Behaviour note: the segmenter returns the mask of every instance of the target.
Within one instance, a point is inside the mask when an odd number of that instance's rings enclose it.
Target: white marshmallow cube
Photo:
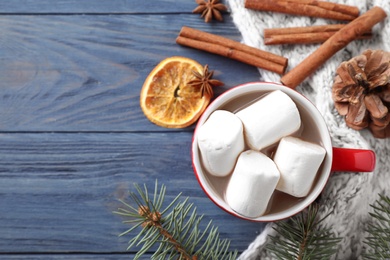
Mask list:
[[[242,122],[240,120],[236,115],[228,111],[220,110],[215,110],[210,116],[206,122],[199,128],[198,139],[198,145],[200,150],[202,161],[204,166],[210,174],[221,177],[229,175],[233,170],[238,157],[245,147]]]
[[[300,128],[301,120],[299,112],[293,100],[286,94],[279,89],[268,94],[259,100],[247,107],[236,113],[243,123],[246,142],[251,149],[256,150],[260,150],[279,141],[282,137],[287,136],[295,132]]]
[[[261,152],[249,150],[240,154],[237,163],[227,187],[226,194],[226,201],[233,210],[244,216],[252,218],[260,216],[266,212],[268,204],[279,180],[280,174],[276,166],[272,160]]]
[[[296,197],[304,197],[308,195],[312,186],[318,170],[325,156],[326,151],[322,146],[293,137],[286,137],[281,139],[275,154],[274,160],[280,172],[281,176],[276,189]]]

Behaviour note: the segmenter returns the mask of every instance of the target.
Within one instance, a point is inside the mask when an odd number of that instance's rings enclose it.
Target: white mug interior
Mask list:
[[[330,175],[332,163],[332,148],[331,139],[326,125],[322,116],[315,106],[306,98],[294,90],[279,84],[264,82],[254,82],[241,85],[228,90],[215,99],[208,107],[198,121],[194,133],[192,145],[192,160],[194,171],[200,185],[209,198],[218,206],[229,213],[237,217],[253,221],[259,221],[263,222],[274,221],[287,218],[298,213],[308,206],[318,197],[325,186]],[[215,177],[207,173],[202,165],[200,153],[197,140],[197,131],[201,125],[203,125],[213,111],[220,109],[226,110],[234,112],[252,103],[263,95],[275,90],[280,90],[287,94],[296,103],[302,118],[302,123],[304,126],[302,133],[306,141],[318,143],[326,149],[326,155],[317,174],[316,178],[309,195],[303,198],[296,198],[278,191],[274,192],[270,202],[267,211],[264,215],[253,218],[249,218],[241,215],[230,208],[224,197],[224,191],[229,180],[229,177]]]

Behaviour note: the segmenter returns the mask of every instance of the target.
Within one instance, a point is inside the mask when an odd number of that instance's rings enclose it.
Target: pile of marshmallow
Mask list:
[[[301,128],[301,119],[299,111],[293,100],[286,94],[279,89],[268,94],[249,106],[235,113],[223,110],[215,110],[198,131],[198,145],[200,150],[202,162],[209,174],[220,177],[231,175],[226,191],[226,201],[234,211],[244,216],[252,218],[264,215],[275,189],[299,198],[307,196],[311,188],[318,170],[325,156],[326,151],[322,146],[291,136]],[[260,151],[272,145],[277,146],[274,156],[270,158]]]

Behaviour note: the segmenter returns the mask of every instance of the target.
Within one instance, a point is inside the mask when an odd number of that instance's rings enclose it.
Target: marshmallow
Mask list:
[[[257,151],[249,150],[240,154],[237,163],[227,187],[226,194],[226,201],[233,210],[242,215],[251,218],[263,215],[267,209],[268,204],[274,191],[280,177],[280,174],[276,166],[272,160],[264,154]]]
[[[200,150],[202,161],[204,166],[210,174],[221,177],[226,176],[232,172],[239,155],[244,149],[245,145],[244,140],[242,123],[236,115],[228,111],[220,110],[215,110],[210,116],[206,122],[200,128],[198,134],[198,145]]]
[[[319,145],[312,143],[293,137],[286,137],[281,139],[275,154],[274,160],[280,172],[281,176],[276,189],[296,197],[304,197],[308,195],[318,170],[325,156],[326,152],[324,148]]]
[[[256,150],[260,150],[270,145],[279,141],[282,137],[287,136],[295,132],[300,128],[301,122],[300,115],[295,103],[293,101],[289,96],[280,90],[276,90],[263,97],[259,100],[247,107],[236,113],[243,123],[246,142],[251,149]]]

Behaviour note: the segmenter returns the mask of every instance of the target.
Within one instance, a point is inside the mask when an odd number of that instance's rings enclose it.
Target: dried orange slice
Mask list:
[[[163,60],[153,69],[144,82],[140,95],[140,105],[146,117],[152,122],[160,126],[170,128],[183,128],[188,126],[195,122],[203,112],[209,103],[211,98],[210,96],[201,94],[201,90],[195,86],[186,84],[195,78],[193,71],[200,73],[203,71],[203,66],[194,60],[184,57],[174,56]]]

